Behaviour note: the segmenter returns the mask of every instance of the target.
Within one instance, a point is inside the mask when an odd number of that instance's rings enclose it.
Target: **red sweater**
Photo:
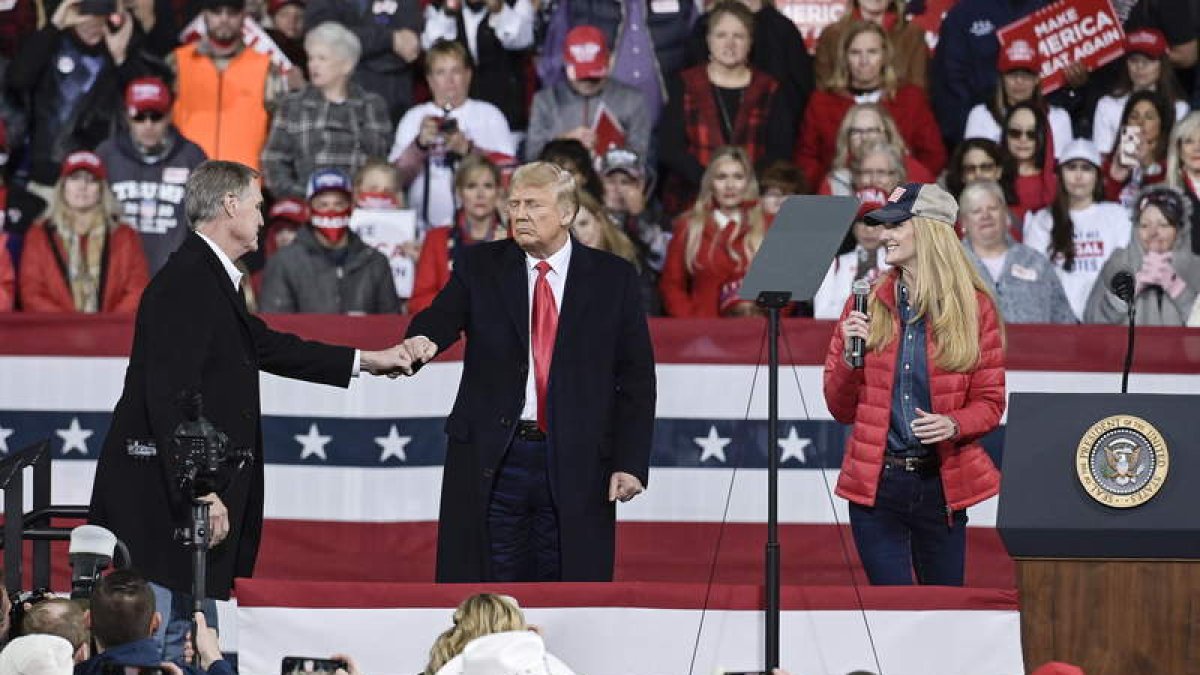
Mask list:
[[[44,221],[39,221],[31,227],[25,238],[19,274],[19,291],[22,307],[25,311],[40,312],[76,312],[65,268],[67,254],[58,236],[50,237]],[[121,224],[111,230],[107,239],[105,257],[102,263],[103,285],[101,291],[100,312],[134,313],[137,309],[141,295],[148,281],[147,263],[138,233],[128,226]]]
[[[848,94],[829,91],[815,91],[810,97],[800,131],[800,140],[795,157],[797,165],[803,170],[810,185],[820,185],[828,171],[836,150],[837,132],[847,111],[854,105],[854,99]],[[947,158],[938,126],[924,91],[914,85],[901,85],[891,98],[881,98],[880,103],[892,116],[913,157],[935,176],[944,168]]]
[[[1000,474],[977,440],[998,426],[1006,404],[1003,348],[996,307],[986,293],[976,292],[980,313],[980,362],[970,373],[945,372],[934,361],[935,346],[931,321],[926,321],[931,412],[951,416],[961,430],[957,438],[936,444],[941,463],[940,474],[948,506],[954,510],[964,509],[998,493]],[[894,339],[881,350],[867,352],[864,369],[851,369],[843,359],[844,338],[839,320],[831,338],[824,367],[824,395],[831,414],[838,422],[854,425],[846,449],[836,491],[839,496],[865,506],[874,505],[887,442],[899,339]],[[876,283],[872,291],[892,310],[897,335],[901,334],[895,296],[899,271],[893,270]],[[853,306],[850,299],[841,315],[843,320]]]
[[[710,214],[701,235],[701,243],[696,256],[694,271],[689,274],[685,260],[688,220],[686,212],[675,220],[674,234],[668,247],[659,284],[666,314],[672,317],[720,317],[720,303],[722,287],[741,278],[748,268],[750,260],[736,261],[728,251],[731,236],[734,250],[740,250],[746,229],[731,224],[720,230]]]

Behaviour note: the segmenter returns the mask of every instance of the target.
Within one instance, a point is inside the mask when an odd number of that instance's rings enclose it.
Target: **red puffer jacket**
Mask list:
[[[960,432],[957,438],[937,444],[944,491],[949,507],[958,511],[999,493],[999,472],[977,440],[998,426],[1006,404],[1003,348],[996,307],[988,295],[977,291],[981,319],[979,364],[969,373],[944,371],[934,363],[934,346],[931,322],[927,321],[927,348],[931,412],[948,415],[957,422]],[[899,339],[894,339],[879,352],[869,351],[863,369],[851,369],[842,358],[844,341],[840,320],[831,339],[824,367],[824,395],[831,414],[837,421],[854,425],[846,450],[836,491],[837,495],[865,506],[874,506],[887,440]],[[874,286],[873,291],[896,315],[896,335],[901,334],[896,303],[896,284],[899,274],[895,269]],[[842,313],[843,320],[852,307],[852,298]]]

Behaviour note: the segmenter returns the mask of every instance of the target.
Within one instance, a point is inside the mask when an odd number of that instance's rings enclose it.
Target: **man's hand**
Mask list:
[[[216,629],[208,627],[204,614],[197,611],[194,615],[197,631],[197,649],[203,669],[208,670],[215,661],[221,660],[223,656],[220,650],[218,633]]]
[[[1063,70],[1069,88],[1078,89],[1087,84],[1089,74],[1086,65],[1080,61],[1069,63]]]
[[[215,492],[199,497],[200,501],[206,502],[210,505],[209,510],[210,549],[214,548],[223,542],[229,534],[230,528],[229,517],[227,507]]]
[[[412,360],[402,345],[397,345],[387,349],[378,351],[361,351],[360,356],[360,368],[373,375],[386,375],[393,378],[397,377],[400,373],[411,374],[411,366]]]
[[[419,35],[410,29],[400,29],[392,33],[392,48],[395,54],[402,58],[406,63],[411,63],[417,59],[421,52]]]
[[[446,134],[446,149],[461,157],[465,157],[471,151],[471,143],[460,128]]]
[[[361,675],[359,670],[354,660],[349,655],[341,654],[335,654],[330,657],[331,659],[345,663],[347,667],[344,669],[340,668],[335,671],[335,675]]]
[[[419,132],[416,141],[420,147],[427,149],[435,143],[440,132],[439,130],[441,118],[440,116],[425,116],[422,120]]]
[[[84,22],[87,18],[79,12],[79,5],[82,0],[63,0],[56,9],[51,19],[52,25],[60,31],[66,31]]]
[[[611,477],[608,498],[609,502],[616,501],[627,502],[645,490],[639,478],[630,474],[622,472],[614,472]]]
[[[103,38],[116,66],[122,65],[126,59],[130,40],[132,36],[134,19],[128,11],[120,13],[121,21],[118,29],[114,32],[105,27]]]
[[[438,349],[437,345],[425,336],[414,336],[402,342],[401,349],[406,350],[412,364],[423,364],[431,360],[437,355]],[[404,374],[412,374],[410,371]]]

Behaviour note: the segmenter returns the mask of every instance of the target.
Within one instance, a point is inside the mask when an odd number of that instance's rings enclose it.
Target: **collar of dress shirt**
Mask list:
[[[209,246],[220,261],[231,281],[236,292],[240,289],[240,282],[243,275],[241,271],[237,268],[235,264],[216,243],[205,235],[197,231],[196,234]]]
[[[740,211],[731,216],[721,210],[717,209],[713,213],[714,222],[715,222],[719,229],[723,230],[731,223],[736,224],[740,223]]]
[[[569,235],[565,244],[556,252],[545,259],[550,265],[552,272],[565,277],[570,263],[572,244],[572,239]],[[536,274],[536,266],[541,260],[526,253],[526,263],[528,272]]]

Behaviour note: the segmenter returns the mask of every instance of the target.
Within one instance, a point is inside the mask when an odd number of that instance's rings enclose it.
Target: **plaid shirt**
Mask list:
[[[778,89],[777,81],[764,72],[753,68],[751,82],[743,91],[740,105],[733,120],[733,136],[727,140],[722,129],[722,120],[713,86],[709,80],[705,66],[701,65],[682,71],[684,119],[689,147],[699,163],[706,166],[717,149],[726,145],[739,145],[746,151],[753,163],[763,158],[766,123],[774,95]]]
[[[262,155],[265,182],[275,198],[292,197],[304,198],[308,178],[317,168],[339,168],[352,175],[371,157],[386,157],[392,140],[392,130],[386,102],[379,96],[351,82],[346,102],[332,105],[316,88],[310,86],[286,96],[281,102],[273,118],[269,136]]]

